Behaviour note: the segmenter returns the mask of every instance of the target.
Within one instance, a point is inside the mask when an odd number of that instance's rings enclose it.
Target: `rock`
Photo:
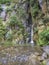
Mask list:
[[[28,60],[28,56],[26,55],[22,55],[17,57],[17,61],[22,62],[26,62]]]
[[[49,46],[44,46],[43,48],[43,52],[44,50],[49,56]]]
[[[38,59],[36,55],[32,54],[31,54],[29,58],[29,65],[40,65],[40,61]]]
[[[41,57],[43,59],[41,60],[47,59],[47,54],[44,52]]]
[[[39,56],[41,55],[37,52],[33,53],[37,56]]]
[[[49,65],[49,63],[48,61],[46,65]]]
[[[44,51],[41,57],[41,55],[38,56],[38,60],[41,62],[43,62],[46,58],[47,60],[47,55]]]
[[[46,65],[49,65],[49,59],[46,60]]]
[[[17,61],[16,60],[15,57],[11,57],[10,61],[13,62]]]
[[[49,65],[49,61],[45,64],[48,65]]]
[[[8,53],[6,53],[6,57],[8,58],[12,56]]]
[[[38,0],[39,2],[40,7],[42,8],[43,1],[42,0]]]
[[[7,64],[7,58],[4,58],[4,56],[1,60],[1,61],[3,64]]]

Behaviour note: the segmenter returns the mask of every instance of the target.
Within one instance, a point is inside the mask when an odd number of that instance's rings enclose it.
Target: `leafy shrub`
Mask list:
[[[49,44],[49,30],[44,30],[40,33],[39,38],[39,45],[45,45]]]

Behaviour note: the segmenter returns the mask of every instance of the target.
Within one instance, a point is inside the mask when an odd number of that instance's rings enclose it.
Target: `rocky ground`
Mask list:
[[[8,48],[0,46],[0,65],[49,65],[49,46],[45,46],[41,48],[39,47],[29,47],[31,46],[25,47],[27,46],[23,47],[18,47],[20,46],[16,47],[8,47]]]

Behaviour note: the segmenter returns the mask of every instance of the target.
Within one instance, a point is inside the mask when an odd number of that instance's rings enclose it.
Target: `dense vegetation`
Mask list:
[[[33,24],[33,29],[32,27],[34,34],[33,39],[36,43],[38,45],[45,45],[49,44],[49,12],[48,3],[49,1],[47,0],[48,1],[44,0],[40,3],[40,0],[21,0],[23,1],[19,0],[0,0],[0,44],[5,45],[3,44],[7,45],[10,44],[8,45],[13,45],[19,43],[28,43],[29,39],[27,42],[27,40],[29,36],[29,32],[28,34],[27,28],[30,27],[30,29]],[[3,5],[7,6],[5,8],[5,16],[3,17],[1,17],[1,13],[3,12],[2,4]]]

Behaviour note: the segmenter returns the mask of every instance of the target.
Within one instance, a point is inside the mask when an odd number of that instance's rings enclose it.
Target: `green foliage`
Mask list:
[[[32,7],[33,7],[36,2],[37,4],[37,0],[30,0],[30,3]]]
[[[19,27],[19,28],[23,28],[24,27],[21,21],[18,20],[16,16],[11,16],[9,25],[12,26],[16,27],[15,26],[15,25]]]
[[[37,27],[34,27],[34,33],[37,33],[38,31]]]
[[[5,38],[5,34],[7,33],[7,30],[5,25],[3,25],[3,22],[0,18],[0,41]]]
[[[38,2],[34,0],[30,0],[32,1],[30,3],[32,8],[31,9],[33,18],[36,18],[38,15],[39,11]]]
[[[12,9],[11,8],[7,8],[6,11],[7,13],[12,11]]]
[[[12,26],[16,26],[14,25],[18,23],[16,22],[18,22],[16,17],[14,16],[13,15],[10,19],[10,21],[9,25]]]
[[[7,40],[3,43],[3,46],[8,47],[13,46],[13,43],[11,41]]]
[[[0,0],[0,4],[1,2],[2,4],[10,2],[10,0]]]
[[[46,61],[44,61],[46,60],[42,61],[41,65],[46,65]]]
[[[4,39],[5,36],[5,40],[4,41],[5,41],[5,46],[6,44],[8,45],[8,44],[10,45],[10,44],[12,44],[13,39],[15,40],[16,39],[20,37],[21,38],[22,35],[24,41],[26,41],[26,39],[28,35],[28,33],[27,33],[26,28],[24,27],[23,22],[25,21],[26,22],[28,21],[28,19],[29,18],[28,15],[29,13],[31,13],[32,18],[33,17],[33,20],[36,23],[36,27],[34,27],[34,33],[37,33],[38,34],[38,29],[37,28],[38,26],[37,25],[38,25],[38,21],[37,18],[39,16],[39,18],[38,19],[40,18],[41,19],[43,16],[41,18],[40,17],[39,15],[41,15],[41,12],[39,8],[39,3],[38,3],[38,0],[22,0],[19,2],[19,0],[0,0],[0,4],[1,4],[0,6],[0,14],[3,10],[1,6],[2,4],[5,4],[8,7],[6,8],[7,19],[9,19],[9,20],[7,20],[8,21],[7,24],[3,25],[3,21],[0,19],[0,40]],[[49,44],[49,30],[44,30],[39,34],[39,39],[37,40],[38,43],[37,43],[38,45],[46,45]],[[46,24],[47,22],[49,22],[49,18],[46,17],[43,19],[43,23]],[[25,10],[25,8],[27,8],[27,3],[29,3],[29,5],[28,5],[28,9]],[[13,11],[16,13],[14,15],[11,15]],[[10,29],[7,30],[7,25]],[[10,4],[9,7],[8,4]],[[17,4],[16,2],[18,2]],[[28,10],[28,12],[26,12]],[[12,30],[12,33],[11,33]],[[29,7],[31,7],[29,8]],[[31,9],[29,10],[29,9]],[[25,6],[26,6],[26,7]],[[43,13],[42,13],[43,14]],[[22,21],[23,21],[23,22]],[[31,21],[30,21],[31,22]],[[36,21],[36,22],[35,21]],[[5,22],[6,23],[6,22]],[[33,23],[34,24],[34,23]],[[17,27],[18,27],[18,28]],[[11,30],[11,31],[10,31]]]
[[[34,3],[37,1],[34,0],[30,0],[31,6],[34,6]]]
[[[39,35],[39,45],[48,45],[49,43],[49,30],[43,30]]]
[[[35,6],[34,6],[32,11],[34,12],[32,12],[34,19],[38,14],[39,9],[38,8],[36,4]]]
[[[49,17],[45,17],[43,20],[44,25],[45,24],[49,22]]]
[[[6,36],[6,40],[11,40],[12,42],[13,36],[12,31],[10,31],[12,32],[8,31]]]

